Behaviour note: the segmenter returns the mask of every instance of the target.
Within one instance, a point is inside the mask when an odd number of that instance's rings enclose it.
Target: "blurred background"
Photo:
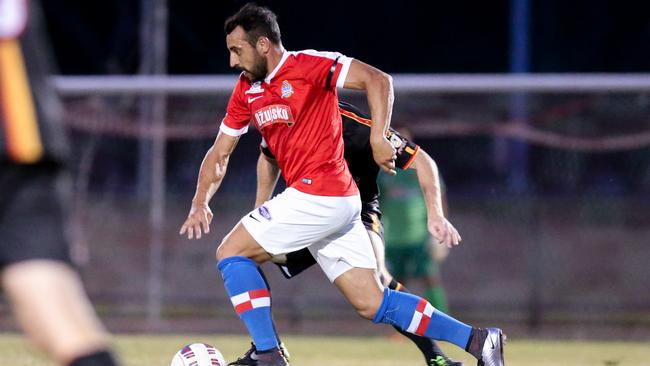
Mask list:
[[[446,1],[331,1],[324,2],[258,1],[276,11],[287,50],[313,49],[339,51],[393,74],[396,94],[393,122],[411,126],[416,142],[435,159],[446,182],[450,219],[465,240],[443,262],[441,272],[453,316],[478,325],[498,325],[517,334],[554,337],[649,339],[650,331],[650,3],[633,1],[579,0]],[[74,195],[70,200],[72,249],[91,297],[110,330],[122,332],[244,332],[232,309],[215,266],[214,252],[223,235],[253,206],[259,134],[252,130],[240,141],[220,191],[211,202],[215,216],[210,236],[192,242],[177,235],[193,195],[200,161],[216,135],[237,74],[230,70],[222,24],[244,1],[113,0],[109,1],[49,0],[42,3],[59,75],[53,79],[66,105],[65,125],[72,138]],[[274,311],[282,332],[370,334],[378,328],[358,318],[317,267],[295,279],[286,281],[272,265],[264,265],[274,294]],[[340,97],[367,110],[365,96],[343,91]],[[12,328],[9,317],[2,316],[2,329]]]

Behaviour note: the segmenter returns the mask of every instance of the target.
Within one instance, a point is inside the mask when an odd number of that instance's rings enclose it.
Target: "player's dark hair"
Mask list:
[[[281,35],[279,26],[277,22],[277,16],[268,8],[251,3],[247,3],[236,13],[228,18],[224,24],[224,29],[226,34],[230,34],[237,26],[241,26],[247,34],[249,43],[254,47],[259,37],[263,36],[268,38],[273,43],[278,45],[281,41]]]

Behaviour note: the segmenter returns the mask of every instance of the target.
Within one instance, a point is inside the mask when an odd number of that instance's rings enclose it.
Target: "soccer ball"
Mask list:
[[[176,353],[173,358],[170,366],[226,366],[226,363],[222,354],[213,346],[203,343],[194,343],[185,346]]]

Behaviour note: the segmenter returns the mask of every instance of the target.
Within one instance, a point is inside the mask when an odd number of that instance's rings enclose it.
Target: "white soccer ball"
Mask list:
[[[170,366],[226,366],[226,363],[222,354],[213,346],[203,343],[194,343],[185,346],[176,353],[173,358]]]

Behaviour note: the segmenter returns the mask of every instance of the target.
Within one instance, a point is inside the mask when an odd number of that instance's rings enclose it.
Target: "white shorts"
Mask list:
[[[304,193],[292,188],[288,188],[283,192],[242,218],[241,223],[262,248],[272,255],[278,255],[293,252],[307,247],[331,282],[351,268],[361,268],[376,269],[377,265],[372,246],[365,228],[360,219],[361,202],[358,195],[345,197],[319,196]]]

